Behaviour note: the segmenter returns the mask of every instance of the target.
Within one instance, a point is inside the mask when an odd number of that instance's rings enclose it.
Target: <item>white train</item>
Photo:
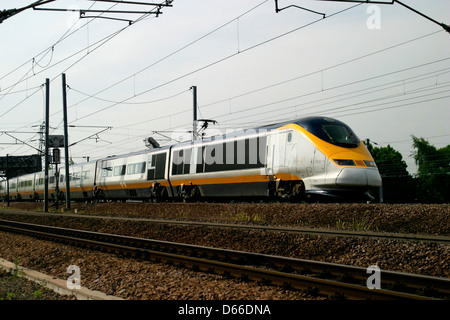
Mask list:
[[[137,199],[150,201],[213,199],[220,198],[237,199],[247,197],[267,198],[280,197],[291,199],[302,199],[307,196],[318,195],[342,198],[370,198],[368,190],[381,187],[381,178],[375,163],[366,147],[349,127],[338,120],[322,117],[309,117],[294,121],[172,145],[145,151],[102,159],[70,166],[70,185],[71,199],[76,201],[101,200],[126,200]],[[10,200],[42,200],[44,195],[44,176],[43,171],[9,179],[9,192]],[[49,199],[56,199],[56,182],[54,170],[49,170]],[[59,170],[59,196],[62,200],[66,191],[64,173],[66,169],[62,166]],[[6,181],[0,183],[0,198],[6,199]]]

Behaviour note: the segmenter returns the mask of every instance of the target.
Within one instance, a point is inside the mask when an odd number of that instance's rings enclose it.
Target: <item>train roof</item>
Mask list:
[[[297,124],[309,132],[326,141],[329,140],[325,133],[322,129],[322,125],[327,124],[331,125],[332,124],[345,127],[350,134],[357,138],[353,131],[344,123],[338,120],[332,118],[320,116],[311,116],[294,120],[286,121],[267,125],[253,128],[249,128],[230,133],[216,135],[205,138],[192,141],[192,140],[182,142],[171,145],[167,145],[152,149],[148,149],[126,154],[112,156],[92,161],[91,162],[110,160],[131,156],[145,154],[154,153],[166,150],[172,147],[176,148],[214,141],[218,139],[227,139],[256,134],[260,132],[265,132],[278,129],[289,124]]]

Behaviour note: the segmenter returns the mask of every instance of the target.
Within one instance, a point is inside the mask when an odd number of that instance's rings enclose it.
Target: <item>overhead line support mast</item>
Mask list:
[[[375,1],[365,0],[367,1],[359,0],[315,0],[318,1],[338,2],[355,3],[378,4],[385,4],[392,5],[397,3],[419,15],[440,26],[446,31],[450,33],[450,25],[445,24],[440,22],[409,6],[402,2],[397,0],[393,0],[389,2],[385,1]],[[279,9],[278,0],[275,0],[275,8],[276,14],[283,10],[293,7],[304,10],[321,15],[325,18],[327,16],[323,13],[322,13],[302,7],[295,5],[290,5]]]

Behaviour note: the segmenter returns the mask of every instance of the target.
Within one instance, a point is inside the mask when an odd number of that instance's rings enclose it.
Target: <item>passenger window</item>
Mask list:
[[[102,167],[102,172],[101,176],[104,177],[111,177],[112,175],[113,170],[112,167],[104,167],[103,169]]]
[[[146,162],[142,162],[140,163],[129,164],[127,167],[127,173],[128,175],[135,174],[144,173],[145,171]]]
[[[125,175],[126,169],[126,165],[122,165],[118,166],[115,166],[114,169],[114,176],[121,176]]]
[[[90,177],[90,172],[88,169],[87,171],[83,171],[82,175],[82,179],[89,179]]]

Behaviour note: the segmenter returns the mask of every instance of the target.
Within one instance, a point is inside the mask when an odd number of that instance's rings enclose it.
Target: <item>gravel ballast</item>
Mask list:
[[[4,259],[18,259],[20,265],[30,268],[61,279],[67,279],[70,275],[66,273],[68,265],[77,265],[81,271],[81,285],[104,293],[126,299],[153,300],[187,300],[272,299],[294,300],[315,299],[315,298],[301,292],[287,291],[277,287],[264,286],[253,282],[246,282],[235,279],[227,279],[221,276],[172,267],[172,266],[129,258],[125,258],[112,254],[77,248],[49,242],[28,237],[0,232],[0,251]],[[14,246],[9,245],[14,242]]]
[[[401,271],[450,278],[450,246],[430,243],[325,236],[198,226],[177,226],[135,221],[51,217],[41,216],[14,218],[23,221],[141,237],[281,255],[367,267],[376,263],[382,270]],[[311,295],[234,279],[226,279],[218,275],[194,272],[189,270],[72,247],[0,232],[0,257],[12,261],[19,261],[20,265],[63,279],[68,277],[66,270],[70,264],[80,266],[83,286],[126,299],[193,299],[197,300],[242,299],[317,299]],[[418,233],[436,235],[449,235],[449,205],[443,205],[298,204],[136,204],[109,203],[92,205],[77,205],[78,214],[87,214],[185,220],[310,227],[326,227],[336,229]],[[33,210],[40,209],[31,203],[21,206],[35,206]],[[8,214],[0,214],[0,219],[4,219]]]

